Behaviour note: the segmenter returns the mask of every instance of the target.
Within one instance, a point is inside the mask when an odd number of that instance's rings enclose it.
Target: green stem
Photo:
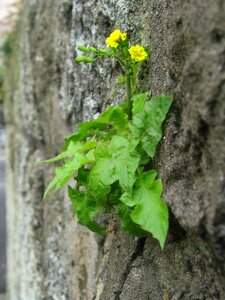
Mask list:
[[[118,61],[120,64],[122,68],[123,71],[124,69],[124,64],[122,60],[117,56],[114,57],[118,60]]]
[[[128,119],[131,120],[132,118],[132,103],[131,99],[132,95],[131,80],[129,72],[130,71],[126,69],[126,75],[127,91],[127,95],[128,111]]]
[[[135,63],[132,68],[132,88],[133,88],[132,92],[133,94],[135,93],[137,89],[136,80],[136,76],[138,68],[138,65],[139,67],[140,63]]]
[[[127,95],[128,111],[128,119],[131,120],[132,118],[132,106],[131,95],[132,97],[131,90],[131,79],[129,75],[127,75]]]

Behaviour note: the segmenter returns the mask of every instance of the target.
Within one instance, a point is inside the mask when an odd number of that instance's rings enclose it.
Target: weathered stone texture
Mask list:
[[[8,262],[8,287],[10,300],[39,300],[44,299],[95,300],[202,299],[225,299],[224,285],[225,281],[224,251],[225,243],[225,153],[224,149],[225,101],[225,0],[188,0],[141,0],[137,1],[119,0],[84,1],[80,0],[25,0],[20,20],[19,41],[14,67],[19,71],[17,83],[6,104],[6,115],[8,126],[8,226],[9,233]],[[174,96],[174,103],[166,124],[165,135],[154,163],[159,170],[165,184],[164,197],[170,208],[170,230],[165,248],[163,252],[153,238],[137,239],[123,233],[113,216],[107,222],[114,224],[115,230],[103,240],[75,223],[72,215],[70,204],[64,191],[56,193],[43,200],[43,192],[53,175],[54,166],[34,164],[38,160],[54,156],[60,150],[65,135],[75,129],[77,122],[95,117],[109,104],[123,100],[123,91],[116,88],[115,73],[110,61],[106,60],[96,64],[85,65],[75,63],[76,48],[78,44],[103,46],[105,38],[115,28],[125,29],[134,41],[151,46],[152,52],[150,64],[144,63],[144,71],[139,74],[139,84],[146,90],[151,90],[153,95],[163,92]]]

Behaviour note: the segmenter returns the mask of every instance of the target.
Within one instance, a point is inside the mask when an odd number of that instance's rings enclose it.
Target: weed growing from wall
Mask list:
[[[78,130],[66,138],[65,146],[59,155],[43,162],[49,163],[63,160],[63,165],[55,169],[55,176],[46,189],[44,198],[52,188],[56,191],[62,188],[71,178],[75,179],[75,187],[68,186],[68,193],[72,203],[73,210],[77,217],[80,224],[101,235],[105,234],[105,229],[95,221],[96,215],[101,212],[110,213],[113,209],[117,212],[124,230],[135,236],[145,236],[150,232],[159,242],[162,249],[164,246],[168,229],[168,209],[162,198],[163,185],[162,180],[158,178],[156,170],[151,170],[147,167],[155,155],[158,143],[162,137],[162,124],[172,103],[172,96],[161,95],[151,98],[148,92],[140,92],[137,87],[136,80],[137,72],[143,61],[149,58],[150,54],[149,48],[138,45],[130,46],[127,34],[115,29],[106,40],[109,50],[81,46],[77,48],[85,54],[76,58],[76,62],[92,63],[104,57],[110,57],[118,61],[125,75],[117,77],[120,84],[126,84],[126,101],[117,106],[109,107],[98,119],[78,124]]]

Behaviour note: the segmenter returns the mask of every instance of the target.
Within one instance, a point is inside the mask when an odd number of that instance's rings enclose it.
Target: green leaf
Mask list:
[[[133,115],[137,114],[138,113],[143,111],[145,103],[149,98],[149,93],[140,93],[142,94],[137,94],[132,97],[132,101],[133,105],[132,110]]]
[[[95,153],[96,163],[92,168],[90,172],[89,179],[89,183],[90,189],[96,193],[97,197],[102,197],[107,194],[110,190],[110,185],[118,180],[122,188],[126,191],[131,191],[134,183],[136,179],[136,169],[138,168],[140,156],[135,152],[136,142],[135,141],[126,139],[125,137],[119,136],[114,136],[109,144],[103,145],[96,149]]]
[[[112,158],[108,152],[108,149],[107,144],[100,144],[99,142],[99,146],[96,149],[94,154],[95,156],[95,163],[90,170],[88,178],[88,185],[92,194],[95,194],[96,198],[100,199],[104,198],[106,194],[110,191],[110,186],[115,180],[114,175],[113,177],[114,171],[114,163],[112,159]]]
[[[110,186],[116,179],[115,175],[114,174],[114,167],[115,169],[114,163],[111,157],[103,157],[98,159],[96,163],[92,168],[89,175],[88,180],[89,189],[93,192],[91,193],[96,195],[96,198],[100,199],[104,197],[110,190]]]
[[[126,192],[120,197],[121,201],[129,207],[132,207],[138,204],[139,203],[137,198],[132,196],[132,194],[135,191],[138,184],[141,178],[142,178],[140,174],[139,176],[136,182],[135,181],[135,186],[131,194]],[[149,185],[153,183],[157,175],[157,172],[154,170],[152,170],[148,172],[148,183]],[[141,174],[145,174],[147,173],[143,173]]]
[[[75,160],[67,160],[62,167],[57,167],[55,170],[55,176],[46,189],[44,194],[44,198],[45,198],[49,191],[54,187],[55,187],[54,191],[56,191],[60,189],[67,181],[75,176],[75,172],[82,166],[86,164],[92,163],[94,160],[93,151],[91,151],[86,155],[79,153],[77,153],[75,158],[73,159]]]
[[[147,154],[145,150],[143,150],[141,143],[139,143],[136,148],[137,152],[139,153],[141,157],[139,163],[139,170],[141,166],[142,168],[149,163],[150,159],[149,155]]]
[[[137,102],[134,107],[134,113],[133,120],[131,123],[130,128],[132,135],[140,138],[142,146],[148,155],[152,158],[156,152],[156,148],[162,136],[162,124],[165,119],[167,113],[172,103],[172,97],[163,95],[160,95],[145,103],[143,111],[140,111],[139,107],[141,106],[141,101]]]
[[[92,137],[94,136],[98,136],[100,132],[104,132],[107,128],[107,124],[97,122],[96,120],[86,122],[78,124],[78,131],[66,137],[66,141],[67,143],[70,141],[76,142],[80,141],[82,142],[86,140],[86,138]]]
[[[109,107],[106,112],[104,112],[101,116],[98,121],[112,125],[116,128],[118,132],[121,132],[127,129],[128,125],[128,117],[127,115],[120,106],[115,106],[117,107]]]
[[[58,155],[57,156],[47,160],[39,161],[42,163],[49,163],[58,161],[62,160],[66,158],[69,158],[74,157],[77,152],[83,148],[83,144],[79,143],[75,143],[72,141],[70,141],[68,145],[64,151],[63,151]]]
[[[152,170],[147,172],[140,174],[135,184],[133,191],[132,198],[129,198],[129,201],[126,199],[121,198],[127,206],[135,206],[133,211],[131,214],[131,219],[143,229],[149,232],[159,241],[161,248],[165,247],[164,246],[168,229],[168,209],[166,205],[161,196],[162,192],[162,180],[155,180],[157,172]]]
[[[126,191],[131,191],[134,183],[136,179],[136,175],[135,174],[139,164],[140,156],[135,150],[138,141],[130,139],[126,139],[125,137],[119,136],[114,136],[109,146],[109,152],[111,153],[112,159],[114,163],[115,168],[114,175],[117,180],[119,180],[121,187]]]
[[[38,163],[50,163],[55,162],[68,158],[73,158],[78,154],[76,153],[81,153],[87,151],[96,147],[97,146],[97,142],[93,140],[88,140],[85,144],[80,142],[75,142],[72,140],[68,140],[61,153],[55,157],[52,158],[47,160],[43,160]]]
[[[93,139],[89,140],[87,140],[85,144],[84,143],[82,148],[77,151],[79,152],[85,152],[92,149],[96,148],[98,143]]]
[[[92,196],[90,195],[85,191],[77,191],[68,186],[68,193],[71,200],[74,213],[76,214],[78,219],[78,223],[90,229],[91,231],[96,232],[101,235],[105,235],[105,229],[103,228],[93,220],[93,219],[101,209],[102,205],[98,204]]]
[[[109,107],[103,114],[102,113],[98,119],[85,122],[78,124],[78,132],[74,134],[68,136],[66,139],[67,142],[71,140],[74,142],[82,141],[86,141],[84,140],[89,137],[98,136],[98,135],[103,139],[107,136],[108,136],[108,140],[112,136],[111,131],[108,125],[110,125],[114,127],[117,131],[119,133],[123,132],[123,131],[127,130],[128,126],[128,119],[126,111],[127,107],[127,105],[123,103],[121,105],[114,107]]]
[[[99,122],[99,119],[95,120],[92,120],[87,122],[81,123],[78,124],[78,134],[77,132],[74,136],[70,137],[73,141],[82,141],[89,137],[95,136],[97,130],[101,131],[105,131],[107,128],[106,124],[102,122]]]

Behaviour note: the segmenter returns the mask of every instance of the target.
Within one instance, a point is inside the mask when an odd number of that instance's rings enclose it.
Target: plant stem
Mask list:
[[[126,70],[126,75],[127,91],[127,95],[128,111],[128,119],[131,120],[132,118],[132,103],[131,98],[132,94],[131,87],[131,79],[129,74],[129,70]]]

